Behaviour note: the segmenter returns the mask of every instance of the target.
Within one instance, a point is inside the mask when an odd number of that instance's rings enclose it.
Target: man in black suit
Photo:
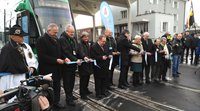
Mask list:
[[[106,38],[107,42],[106,40],[106,45],[109,51],[109,55],[113,55],[113,60],[111,68],[109,72],[108,79],[108,89],[111,89],[111,86],[114,85],[113,82],[113,73],[116,66],[118,65],[119,61],[119,54],[120,54],[117,49],[117,45],[116,41],[114,37],[112,37],[112,33],[111,29],[106,29],[105,31],[105,35],[107,39]]]
[[[72,92],[73,92],[74,85],[75,81],[75,72],[77,68],[77,64],[79,64],[80,66],[81,62],[79,58],[78,60],[79,53],[78,50],[78,46],[77,41],[76,41],[74,36],[75,30],[73,25],[69,24],[68,24],[65,31],[62,33],[60,38],[59,41],[61,45],[62,59],[64,59],[66,63],[71,61],[75,61],[78,63],[76,64],[65,64],[62,71],[63,71],[63,83],[66,96],[66,103],[71,106],[75,106],[75,104],[74,100],[77,100],[77,98],[73,96]]]
[[[120,38],[118,45],[119,50],[121,54],[121,60],[120,71],[120,75],[119,79],[118,88],[124,89],[129,86],[128,81],[127,83],[128,73],[130,59],[129,54],[130,49],[136,50],[136,51],[140,52],[140,49],[135,46],[134,47],[130,41],[130,34],[128,30],[124,30],[121,35]]]
[[[106,93],[107,82],[107,78],[109,71],[109,65],[110,57],[108,51],[108,50],[105,45],[106,43],[106,39],[105,35],[100,35],[98,39],[98,42],[93,45],[91,49],[91,57],[97,61],[97,65],[93,67],[94,71],[95,87],[96,95],[97,99],[100,99],[104,97],[105,96],[109,96]]]
[[[149,75],[150,71],[150,67],[152,64],[152,54],[154,51],[153,43],[151,39],[149,39],[149,34],[148,32],[144,32],[143,35],[142,42],[143,48],[145,52],[143,56],[143,69],[145,69],[145,76],[146,84],[150,84],[150,79]],[[143,80],[143,73],[141,76],[141,80]]]
[[[83,63],[78,67],[80,80],[80,91],[81,99],[88,99],[87,96],[88,94],[92,94],[93,93],[89,91],[88,86],[89,81],[90,77],[90,76],[93,72],[92,65],[92,63],[88,61],[92,60],[90,59],[91,53],[90,55],[91,51],[91,47],[93,44],[93,43],[89,41],[89,34],[86,32],[82,32],[80,39],[81,39],[79,45],[79,51],[81,52],[80,54],[80,58],[82,58],[86,60],[87,61]]]
[[[64,60],[61,59],[61,54],[60,45],[58,41],[57,35],[58,31],[59,30],[57,25],[53,23],[50,23],[47,28],[47,32],[41,37],[37,40],[37,42],[36,46],[38,55],[39,67],[39,74],[45,75],[51,73],[52,73],[53,84],[54,94],[54,98],[55,98],[54,102],[54,106],[57,108],[63,108],[65,107],[60,104],[59,105],[60,98],[60,94],[61,82],[60,84],[61,78],[61,65],[64,64]]]

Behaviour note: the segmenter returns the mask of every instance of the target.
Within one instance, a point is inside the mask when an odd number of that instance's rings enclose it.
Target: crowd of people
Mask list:
[[[173,37],[168,33],[159,38],[152,40],[149,33],[145,32],[141,35],[136,35],[133,41],[131,41],[131,36],[129,30],[124,30],[119,37],[112,37],[113,33],[110,29],[105,29],[104,33],[98,37],[97,43],[89,40],[89,33],[83,31],[79,39],[81,40],[78,42],[75,36],[75,31],[74,26],[70,24],[66,26],[66,30],[61,35],[57,35],[59,28],[55,23],[50,23],[47,28],[47,30],[43,36],[38,38],[36,46],[38,58],[38,62],[29,45],[23,42],[23,37],[25,34],[19,25],[15,25],[10,30],[10,40],[2,49],[0,56],[0,73],[4,72],[4,75],[0,75],[0,89],[5,90],[20,85],[20,81],[32,75],[37,71],[42,75],[52,74],[54,94],[54,108],[64,108],[63,104],[60,104],[60,100],[61,80],[63,80],[63,86],[66,98],[65,98],[67,105],[74,106],[76,105],[75,100],[78,100],[73,94],[76,70],[78,69],[78,73],[80,78],[80,93],[81,99],[88,99],[88,95],[93,94],[88,88],[90,76],[92,74],[94,75],[95,87],[95,94],[97,99],[101,99],[105,97],[109,96],[109,90],[112,90],[114,85],[113,81],[114,71],[117,65],[119,66],[120,74],[118,84],[118,88],[125,89],[129,87],[128,76],[129,68],[133,72],[132,81],[132,85],[135,87],[145,84],[151,84],[151,82],[158,82],[162,81],[167,82],[166,75],[168,70],[172,65],[172,76],[175,78],[179,77],[179,64],[185,60],[188,62],[188,56],[191,51],[191,64],[198,65],[200,50],[200,45],[199,34],[190,34],[187,31],[185,34],[179,33]],[[42,103],[41,101],[47,98],[40,97],[38,102]],[[193,63],[193,54],[195,51],[195,59]]]

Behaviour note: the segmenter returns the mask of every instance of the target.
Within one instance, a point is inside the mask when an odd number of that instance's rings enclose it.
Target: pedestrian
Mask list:
[[[162,59],[165,52],[163,49],[164,48],[160,45],[161,41],[160,38],[158,38],[154,40],[154,51],[152,55],[152,71],[151,80],[155,82],[159,82],[160,81],[161,73],[161,67],[163,63],[163,59]]]
[[[196,48],[195,59],[194,65],[198,65],[200,52],[200,35],[199,33],[198,39],[198,43]]]
[[[106,49],[106,37],[105,35],[101,35],[98,37],[98,41],[92,46],[91,51],[91,56],[95,61],[96,59],[97,65],[94,65],[93,70],[94,68],[94,74],[95,86],[96,98],[98,99],[102,99],[102,98],[107,96],[110,94],[106,92],[107,86],[107,79],[109,72],[109,63],[111,56],[109,56],[109,52],[107,47]]]
[[[171,65],[171,57],[172,49],[170,44],[168,42],[167,44],[167,39],[164,37],[162,37],[161,40],[161,45],[165,53],[164,54],[162,58],[163,64],[162,62],[161,69],[161,74],[162,78],[161,76],[162,81],[167,82],[168,80],[166,78],[166,74],[169,67],[170,69]]]
[[[89,33],[87,32],[82,32],[80,39],[79,48],[79,49],[81,53],[80,54],[80,58],[82,58],[86,60],[86,62],[84,62],[79,66],[78,67],[79,75],[80,79],[80,83],[79,87],[80,89],[80,93],[81,99],[88,99],[87,96],[88,95],[93,93],[90,90],[89,92],[88,86],[90,78],[90,75],[93,74],[93,69],[92,65],[94,65],[89,61],[93,60],[91,58],[91,48],[93,44],[93,42],[89,41]]]
[[[9,42],[5,44],[5,45],[2,49],[0,55],[0,89],[4,91],[5,90],[19,86],[21,80],[25,80],[26,73],[29,74],[31,74],[35,72],[37,68],[38,64],[38,63],[36,59],[30,46],[22,41],[24,41],[23,35],[24,36],[29,35],[23,31],[21,26],[17,25],[13,25],[15,26],[12,26],[9,32],[9,36],[10,38]]]
[[[138,52],[136,51],[131,49],[130,52],[131,57],[132,55],[131,60],[131,69],[133,72],[133,77],[132,75],[133,79],[132,77],[133,81],[133,86],[137,87],[137,86],[141,85],[140,81],[141,81],[140,75],[142,74],[142,61],[143,47],[141,41],[141,36],[137,35],[136,34],[133,44],[133,45],[137,47],[142,51]]]
[[[58,40],[57,34],[59,30],[58,26],[54,23],[50,23],[47,27],[47,31],[42,37],[38,38],[36,46],[38,55],[39,66],[38,70],[40,75],[46,75],[52,73],[53,84],[54,96],[54,103],[53,107],[56,108],[63,109],[64,107],[63,105],[59,103],[60,99],[60,95],[61,83],[60,84],[61,78],[61,68],[64,63],[64,61],[65,60],[61,59],[61,49],[60,44]]]
[[[182,36],[183,35],[179,33],[173,41],[172,45],[173,53],[172,52],[173,56],[173,62],[172,73],[173,77],[179,77],[180,72],[178,72],[180,62],[181,58],[181,55],[183,50],[182,49],[182,45],[183,45],[181,40]]]
[[[130,32],[128,30],[124,30],[121,35],[120,38],[122,40],[120,40],[118,45],[119,49],[121,55],[120,56],[121,61],[120,68],[120,75],[119,79],[118,88],[123,89],[125,89],[130,86],[127,79],[128,79],[128,73],[130,62],[130,57],[129,53],[130,49],[137,50],[135,51],[140,52],[140,49],[135,46],[133,46],[130,40],[131,36],[130,37]]]
[[[109,70],[108,81],[108,89],[110,89],[111,91],[113,84],[114,86],[113,81],[113,73],[115,68],[119,63],[119,54],[120,54],[118,50],[117,49],[117,43],[114,37],[112,37],[112,33],[113,33],[110,29],[106,29],[104,33],[107,39],[106,40],[106,45],[109,51],[109,55],[112,55],[113,59],[112,65],[110,71]]]
[[[63,83],[66,96],[66,103],[70,106],[74,106],[76,105],[74,101],[75,100],[79,99],[75,97],[72,92],[73,92],[74,85],[75,81],[75,72],[77,69],[77,64],[81,65],[81,61],[82,60],[78,59],[80,53],[78,49],[78,44],[74,34],[75,34],[75,30],[73,25],[69,24],[66,27],[65,31],[61,34],[59,41],[60,42],[62,55],[62,59],[64,59],[66,63],[69,62],[74,61],[78,63],[76,64],[64,64],[62,71],[63,75]]]
[[[148,32],[144,32],[143,34],[142,41],[143,48],[145,53],[144,52],[143,59],[143,63],[142,61],[143,65],[143,70],[145,70],[145,78],[146,84],[150,84],[150,76],[149,76],[151,65],[152,67],[152,57],[154,44],[153,46],[152,38],[151,40],[149,37],[150,36]],[[143,73],[141,76],[141,77],[143,83]]]

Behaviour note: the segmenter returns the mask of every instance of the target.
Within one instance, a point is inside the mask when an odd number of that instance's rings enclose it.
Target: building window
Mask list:
[[[127,10],[123,10],[125,11],[121,11],[121,15],[122,19],[127,18]]]
[[[149,3],[152,4],[158,4],[158,0],[149,0]]]
[[[161,22],[161,26],[160,29],[161,27],[161,32],[167,32],[168,30],[168,26],[169,28],[168,24],[169,26],[168,22]]]
[[[172,7],[176,9],[180,8],[179,7],[179,3],[177,1],[173,1]]]
[[[174,33],[178,32],[177,31],[177,27],[175,25],[173,28]]]
[[[174,21],[178,21],[178,14],[174,14]]]

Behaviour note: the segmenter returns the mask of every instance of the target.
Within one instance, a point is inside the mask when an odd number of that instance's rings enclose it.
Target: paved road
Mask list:
[[[179,78],[173,79],[166,83],[162,82],[157,84],[155,83],[148,85],[145,84],[141,86],[136,88],[131,86],[129,89],[125,90],[120,90],[117,88],[109,93],[111,93],[112,94],[108,97],[101,100],[96,100],[95,97],[95,93],[94,93],[88,97],[94,102],[88,103],[89,101],[84,101],[80,99],[76,100],[77,104],[76,107],[71,107],[67,106],[66,109],[59,111],[86,111],[103,110],[107,110],[105,109],[94,109],[96,108],[92,106],[98,104],[102,105],[106,107],[110,108],[110,110],[125,111],[153,111],[157,110],[172,111],[200,111],[200,74],[199,70],[195,75],[195,70],[199,69],[200,66],[193,66],[184,64],[180,66],[180,70],[181,74]],[[115,71],[114,80],[115,84],[117,84],[119,75],[119,71],[117,70]],[[76,79],[75,92],[79,92],[79,79],[77,76]],[[94,92],[94,88],[93,79],[91,76],[90,89],[90,90]],[[62,104],[65,104],[65,96],[63,91],[61,101]],[[89,104],[94,103],[93,105]],[[100,107],[102,106],[98,106],[97,108]]]

